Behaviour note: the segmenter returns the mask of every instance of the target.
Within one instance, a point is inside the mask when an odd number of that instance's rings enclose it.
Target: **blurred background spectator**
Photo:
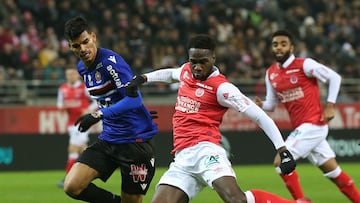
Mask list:
[[[1,80],[49,80],[63,82],[65,66],[75,66],[77,62],[76,58],[70,54],[67,43],[63,37],[64,22],[71,17],[78,15],[82,15],[88,19],[98,34],[99,45],[115,50],[125,58],[138,74],[159,68],[170,66],[175,67],[187,60],[186,41],[192,35],[198,33],[206,33],[215,37],[217,41],[217,64],[222,72],[233,82],[243,82],[249,80],[259,81],[258,89],[255,94],[262,94],[261,85],[265,72],[265,68],[273,63],[269,48],[269,40],[271,33],[280,28],[285,28],[291,31],[296,37],[297,49],[295,53],[301,57],[312,57],[327,65],[340,73],[343,77],[352,79],[360,77],[360,0],[246,0],[242,1],[234,0],[223,1],[219,0],[183,0],[179,1],[163,0],[127,0],[123,1],[109,0],[105,1],[97,0],[85,0],[81,1],[69,0],[56,1],[52,0],[0,0],[0,52]],[[163,85],[158,85],[159,89],[170,88]]]

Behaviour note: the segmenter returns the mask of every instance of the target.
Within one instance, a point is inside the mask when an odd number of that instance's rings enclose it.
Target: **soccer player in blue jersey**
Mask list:
[[[152,120],[151,115],[142,102],[141,93],[137,90],[124,87],[133,77],[133,71],[120,55],[108,49],[96,47],[96,34],[90,30],[87,21],[81,17],[74,17],[65,23],[65,36],[69,43],[69,47],[80,60],[78,64],[78,71],[82,77],[92,98],[97,100],[100,109],[96,112],[84,115],[77,120],[76,124],[80,132],[85,132],[94,124],[102,120],[103,130],[96,141],[86,149],[66,176],[64,184],[64,191],[72,198],[94,203],[99,202],[113,203],[111,202],[141,203],[149,187],[155,172],[154,159],[154,150],[151,142],[152,138],[157,132],[157,126]],[[105,182],[117,168],[120,168],[122,181],[121,197],[96,186],[92,181],[98,178]]]

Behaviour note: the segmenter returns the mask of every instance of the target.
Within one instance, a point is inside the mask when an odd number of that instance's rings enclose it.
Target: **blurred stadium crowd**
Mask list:
[[[67,66],[76,66],[77,60],[69,50],[67,42],[63,37],[64,22],[71,17],[78,15],[82,15],[88,19],[97,35],[99,45],[115,50],[127,60],[136,74],[167,66],[177,66],[187,60],[186,43],[190,35],[197,33],[207,33],[213,35],[217,40],[217,64],[225,75],[234,82],[247,79],[263,79],[265,68],[273,62],[269,47],[270,34],[279,28],[285,28],[291,31],[297,38],[296,54],[301,57],[312,57],[336,70],[345,78],[360,78],[360,0],[252,0],[180,0],[176,1],[166,0],[84,0],[80,1],[70,0],[0,0],[0,81],[17,79],[24,80],[59,80],[64,81],[64,71]]]

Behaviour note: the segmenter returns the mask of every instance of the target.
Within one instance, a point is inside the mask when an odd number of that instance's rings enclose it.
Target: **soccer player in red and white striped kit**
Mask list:
[[[96,101],[91,100],[90,96],[75,67],[73,68],[68,68],[65,72],[66,82],[61,85],[58,90],[57,101],[57,105],[58,109],[67,111],[68,116],[67,131],[69,136],[68,155],[65,172],[67,174],[81,153],[87,146],[89,139],[88,132],[79,132],[77,128],[74,124],[77,119],[78,118],[86,113],[95,111],[98,107],[97,106]],[[59,187],[63,187],[63,180],[57,184]]]
[[[202,189],[208,186],[216,191],[223,201],[229,203],[309,203],[308,199],[288,200],[271,193],[261,190],[250,190],[243,192],[238,185],[235,174],[225,151],[220,145],[221,136],[219,126],[225,113],[229,108],[233,108],[258,124],[264,131],[280,155],[282,161],[280,168],[284,174],[292,173],[296,165],[291,155],[286,148],[284,141],[279,130],[272,119],[252,101],[247,97],[233,84],[228,81],[215,65],[215,40],[208,35],[194,35],[190,40],[188,49],[190,61],[177,68],[169,68],[157,70],[152,72],[137,76],[128,84],[128,89],[135,88],[143,83],[160,82],[166,82],[170,83],[176,81],[180,82],[173,120],[174,153],[175,157],[168,170],[164,173],[156,187],[156,191],[152,199],[152,203],[186,203],[193,199]],[[252,156],[250,152],[243,156]]]
[[[294,157],[295,161],[301,158],[307,158],[312,164],[316,166],[322,171],[324,176],[330,179],[339,189],[344,195],[354,203],[360,203],[360,195],[352,180],[339,166],[335,158],[336,156],[326,139],[329,131],[328,122],[334,118],[334,107],[339,91],[341,84],[341,76],[330,68],[310,58],[299,58],[294,56],[294,46],[291,33],[285,30],[280,30],[273,33],[271,45],[273,54],[277,63],[275,63],[268,68],[265,79],[266,87],[266,98],[264,102],[259,98],[255,98],[255,103],[263,109],[267,111],[273,111],[280,101],[288,111],[292,125],[294,129],[290,134],[285,142],[287,148]],[[289,174],[281,174],[279,168],[276,168],[294,199],[303,198],[304,194],[302,190],[297,172],[295,170]],[[318,81],[328,85],[327,101],[323,110],[322,106]],[[280,162],[279,156],[275,156],[274,166],[279,166]]]

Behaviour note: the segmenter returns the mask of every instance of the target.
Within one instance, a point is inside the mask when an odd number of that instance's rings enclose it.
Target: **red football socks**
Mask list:
[[[299,199],[304,198],[304,194],[301,187],[299,179],[299,177],[296,171],[294,170],[292,173],[288,174],[285,175],[281,174],[280,175],[289,191],[294,199]]]
[[[339,176],[333,179],[331,179],[338,187],[342,193],[346,195],[353,203],[360,203],[360,194],[356,187],[355,186],[353,181],[347,174],[342,171]]]
[[[265,191],[259,190],[250,190],[253,195],[255,198],[255,202],[258,203],[292,203],[297,202],[294,200],[288,200],[276,195]]]
[[[77,159],[68,159],[66,165],[66,175],[70,170],[72,166],[73,166]]]

